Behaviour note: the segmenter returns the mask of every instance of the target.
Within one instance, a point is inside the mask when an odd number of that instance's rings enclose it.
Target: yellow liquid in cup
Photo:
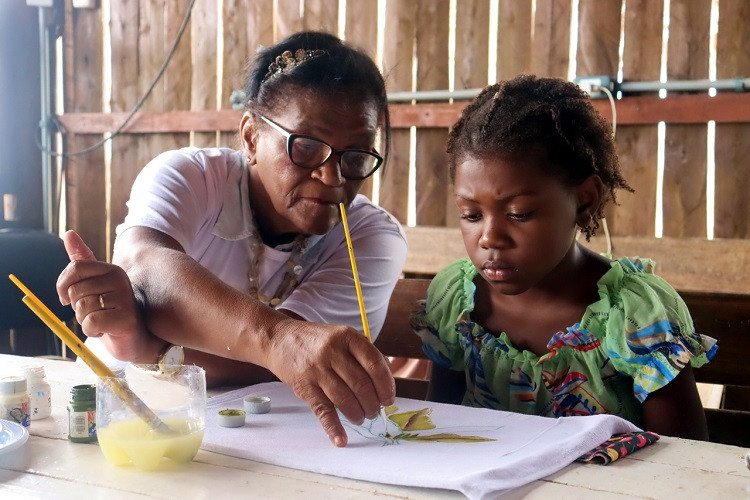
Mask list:
[[[131,464],[142,470],[153,470],[159,467],[165,457],[179,463],[186,463],[192,460],[199,450],[204,435],[204,426],[195,421],[191,421],[183,419],[166,419],[162,420],[176,433],[167,434],[152,430],[147,423],[140,419],[133,419],[113,423],[97,430],[98,442],[107,460],[111,463],[119,466]],[[191,431],[191,427],[196,430]]]

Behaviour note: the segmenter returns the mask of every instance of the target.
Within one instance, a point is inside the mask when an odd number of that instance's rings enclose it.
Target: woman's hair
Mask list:
[[[611,127],[592,106],[589,96],[573,83],[559,79],[522,75],[511,80],[498,83],[485,88],[463,112],[459,120],[451,129],[447,143],[450,177],[454,179],[457,162],[468,156],[481,158],[517,153],[534,146],[542,146],[546,151],[552,173],[561,177],[566,184],[576,186],[593,174],[598,175],[606,188],[599,208],[583,231],[588,239],[597,231],[605,207],[610,201],[616,203],[615,191],[620,188],[633,192],[621,174]]]
[[[311,90],[322,95],[338,97],[345,102],[352,102],[372,99],[378,108],[378,112],[383,121],[384,143],[384,170],[389,155],[391,142],[390,121],[385,83],[381,73],[371,58],[361,51],[348,45],[335,36],[324,32],[306,31],[297,33],[270,47],[262,47],[249,62],[246,70],[247,76],[245,85],[246,109],[271,109],[290,96],[291,87],[296,86]]]

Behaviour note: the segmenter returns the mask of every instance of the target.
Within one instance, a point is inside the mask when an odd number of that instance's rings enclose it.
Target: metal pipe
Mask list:
[[[418,101],[428,101],[430,100],[439,101],[451,99],[464,100],[472,99],[477,96],[482,89],[479,88],[475,89],[467,89],[450,91],[446,90],[417,91],[415,92],[394,92],[388,94],[388,102],[409,102],[413,100]]]
[[[633,82],[623,82],[615,85],[615,90],[624,93],[657,92],[663,89],[669,91],[698,91],[713,88],[719,90],[731,90],[742,92],[750,89],[750,78],[736,77],[738,78],[712,81],[707,79],[703,80],[669,81],[665,82],[655,81]],[[450,99],[463,100],[473,99],[481,92],[480,88],[449,91],[445,90],[438,90],[407,92],[394,92],[388,94],[388,101],[392,103],[418,101],[445,101]]]
[[[50,41],[47,23],[47,7],[38,7],[39,19],[40,65],[40,88],[41,96],[40,105],[41,111],[40,130],[42,181],[43,222],[45,230],[49,232],[55,232],[56,225],[54,203],[54,191],[52,171],[52,167],[54,160],[50,152],[52,148],[52,140],[49,125],[51,113]]]
[[[631,82],[626,81],[616,85],[615,89],[624,93],[635,92],[645,92],[652,91],[657,92],[661,90],[674,91],[695,91],[708,90],[712,88],[719,90],[730,90],[742,92],[750,88],[750,78],[736,77],[738,78],[712,81],[707,79],[683,81],[669,81],[665,82],[655,81]]]

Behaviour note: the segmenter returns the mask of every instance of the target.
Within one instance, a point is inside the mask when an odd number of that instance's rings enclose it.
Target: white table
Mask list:
[[[95,383],[95,376],[87,367],[79,363],[4,355],[0,355],[0,376],[16,373],[21,365],[32,363],[43,364],[52,390],[52,416],[47,419],[32,421],[29,441],[17,451],[0,457],[0,498],[149,498],[227,498],[248,497],[273,498],[462,498],[458,492],[404,487],[352,480],[289,469],[200,450],[193,463],[154,472],[145,473],[132,468],[114,467],[107,462],[96,444],[78,444],[68,441],[67,406],[71,386],[83,383]],[[750,497],[750,472],[743,463],[746,450],[736,447],[665,437],[658,443],[607,466],[572,464],[555,474],[514,491],[508,498],[623,498],[735,498]]]

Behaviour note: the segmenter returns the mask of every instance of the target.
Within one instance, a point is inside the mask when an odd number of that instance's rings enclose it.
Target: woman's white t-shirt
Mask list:
[[[248,171],[241,152],[224,148],[203,149],[191,147],[160,154],[141,171],[133,185],[125,221],[115,229],[118,236],[131,227],[144,226],[163,232],[177,241],[186,253],[230,286],[243,291],[249,291],[248,275],[255,256],[250,247],[254,230],[249,198]],[[370,330],[374,341],[384,322],[390,296],[399,277],[406,257],[407,245],[403,230],[395,218],[359,194],[347,210],[347,217]],[[315,247],[313,262],[305,262],[302,271],[298,276],[300,283],[278,308],[289,310],[310,321],[350,326],[362,332],[362,325],[343,226],[337,223]],[[290,252],[265,246],[260,263],[259,292],[271,298],[286,274]]]

